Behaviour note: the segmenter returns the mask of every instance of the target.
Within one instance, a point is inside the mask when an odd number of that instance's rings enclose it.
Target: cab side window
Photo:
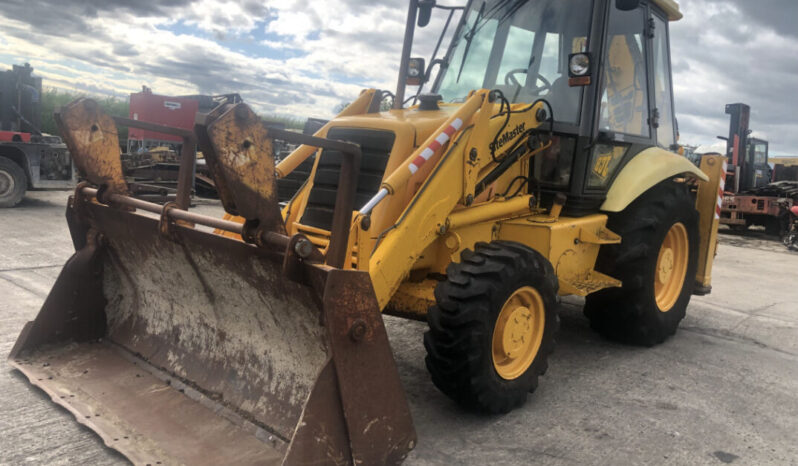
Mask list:
[[[757,143],[754,147],[754,163],[758,165],[765,165],[768,161],[767,152],[767,145],[761,143]]]
[[[658,112],[657,143],[664,148],[669,148],[676,143],[674,127],[674,117],[671,80],[668,49],[668,35],[667,23],[657,16],[653,16],[654,26],[653,51],[655,102]]]
[[[650,137],[648,121],[649,109],[646,76],[646,55],[643,36],[645,16],[643,8],[630,11],[622,11],[613,7],[610,13],[605,60],[604,86],[601,101],[601,113],[600,126],[601,130],[623,133],[637,136]]]

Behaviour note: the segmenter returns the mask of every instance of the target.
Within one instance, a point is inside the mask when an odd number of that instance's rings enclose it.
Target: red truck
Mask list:
[[[41,78],[32,75],[33,69],[28,63],[22,66],[15,65],[9,70],[0,72],[0,208],[13,207],[21,201],[28,189],[61,189],[74,187],[76,182],[76,172],[66,146],[59,137],[42,133],[40,129],[41,111]]]

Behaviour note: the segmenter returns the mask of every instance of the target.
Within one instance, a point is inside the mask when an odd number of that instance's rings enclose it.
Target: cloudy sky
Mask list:
[[[353,99],[363,87],[394,89],[406,12],[406,0],[0,0],[0,65],[29,62],[44,79],[45,86],[123,97],[145,85],[162,94],[218,93],[239,92],[262,112],[300,116],[330,117],[335,106]],[[680,0],[686,18],[671,25],[676,108],[684,144],[710,144],[729,127],[724,104],[741,101],[752,105],[752,129],[771,143],[771,154],[798,154],[798,0]],[[439,11],[430,26],[418,31],[414,55],[428,57],[445,18]],[[466,0],[448,0],[444,4],[461,4]]]

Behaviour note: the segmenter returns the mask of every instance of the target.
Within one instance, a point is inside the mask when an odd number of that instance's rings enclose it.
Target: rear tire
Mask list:
[[[451,263],[447,269],[447,279],[436,286],[435,295],[437,304],[428,310],[429,331],[424,334],[424,343],[427,351],[426,364],[433,382],[440,390],[466,408],[487,413],[506,413],[525,402],[528,393],[537,389],[539,375],[546,373],[548,356],[552,352],[559,323],[556,306],[558,282],[551,264],[539,253],[519,243],[503,241],[477,243],[474,250],[465,250],[461,256],[462,263]]]
[[[772,217],[768,218],[765,222],[765,234],[769,236],[776,236],[780,238],[783,237],[787,230],[787,223],[786,216],[783,215],[778,217]]]
[[[608,228],[622,236],[621,244],[602,246],[595,269],[623,281],[623,287],[602,290],[587,297],[584,312],[594,330],[612,340],[647,346],[658,344],[675,333],[686,312],[695,281],[699,245],[698,216],[693,198],[685,184],[666,181],[647,191],[623,211],[609,215]]]
[[[27,181],[23,169],[13,161],[5,157],[0,156],[0,208],[8,208],[16,206],[22,200],[27,188]]]

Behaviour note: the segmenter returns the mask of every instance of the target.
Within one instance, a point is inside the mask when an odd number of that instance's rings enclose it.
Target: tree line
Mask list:
[[[52,88],[43,90],[41,98],[41,109],[42,113],[41,124],[42,132],[57,135],[58,131],[53,115],[56,110],[74,100],[80,97],[86,97],[86,95]],[[129,100],[110,96],[104,97],[91,96],[100,105],[104,112],[112,116],[129,117]],[[302,129],[307,119],[280,115],[261,115],[261,119],[285,124],[286,128],[297,129]],[[127,127],[120,127],[119,136],[120,141],[127,139],[128,131]]]

